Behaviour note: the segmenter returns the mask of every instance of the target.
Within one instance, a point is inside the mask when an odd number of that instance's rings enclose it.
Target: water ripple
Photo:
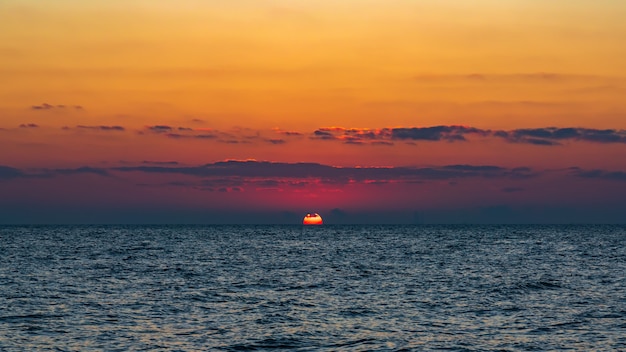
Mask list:
[[[304,228],[296,226],[223,226],[205,227],[183,226],[56,226],[28,227],[10,226],[0,228],[0,351],[44,350],[208,350],[241,351],[289,350],[304,351],[413,351],[444,350],[461,351],[626,350],[626,306],[626,228],[622,226],[335,226]]]

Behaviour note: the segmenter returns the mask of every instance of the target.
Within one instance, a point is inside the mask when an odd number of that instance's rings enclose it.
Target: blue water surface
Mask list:
[[[46,350],[83,351],[175,350],[180,351],[213,350],[233,351],[286,349],[300,351],[417,351],[440,350],[467,351],[626,350],[626,226],[328,226],[318,227],[282,226],[0,226],[0,351]]]

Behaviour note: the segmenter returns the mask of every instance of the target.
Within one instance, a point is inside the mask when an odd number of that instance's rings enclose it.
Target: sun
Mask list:
[[[316,213],[307,213],[303,220],[303,225],[322,225],[323,221],[320,215]]]

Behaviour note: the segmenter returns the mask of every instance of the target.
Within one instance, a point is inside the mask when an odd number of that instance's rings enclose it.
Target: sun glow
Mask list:
[[[323,221],[320,215],[316,213],[309,213],[304,217],[303,221],[303,225],[322,225]]]

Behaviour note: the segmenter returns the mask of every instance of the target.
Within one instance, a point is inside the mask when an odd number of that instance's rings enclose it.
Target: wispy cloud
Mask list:
[[[466,140],[465,136],[472,134],[486,136],[491,132],[471,127],[455,125],[443,126],[419,127],[407,127],[385,128],[376,129],[368,128],[323,127],[315,130],[310,137],[311,139],[326,140],[334,140],[341,141],[347,144],[357,144],[392,145],[394,141],[445,141],[449,142],[462,141]]]
[[[85,109],[80,105],[75,105],[55,104],[43,103],[40,105],[32,105],[30,108],[33,110],[45,110],[62,109],[66,109],[81,110]]]
[[[64,175],[89,174],[93,174],[103,176],[109,176],[109,172],[105,169],[86,166],[77,168],[69,169],[54,169],[46,170],[46,172],[49,176]]]
[[[458,141],[465,141],[465,135],[474,134],[487,135],[486,131],[471,127],[453,125],[451,126],[439,126],[427,127],[395,128],[391,129],[391,139],[399,140],[428,141],[447,141],[451,142]]]
[[[265,141],[271,144],[276,145],[281,145],[286,143],[287,142],[283,139],[266,139]]]
[[[574,142],[606,144],[626,144],[626,129],[599,129],[580,127],[562,127],[520,128],[508,130],[487,129],[463,125],[405,126],[374,128],[369,127],[361,128],[335,126],[318,128],[313,131],[305,132],[275,128],[270,130],[261,130],[239,127],[226,130],[157,124],[146,126],[136,131],[138,136],[157,136],[177,140],[203,140],[226,144],[257,144],[261,143],[279,146],[291,143],[301,143],[305,141],[333,141],[351,145],[393,146],[397,144],[414,144],[426,142],[466,143],[482,139],[491,139],[500,140],[508,143],[552,147]],[[64,130],[85,130],[109,132],[127,132],[127,127],[116,125],[81,125],[71,127],[65,125]],[[40,126],[34,123],[19,124],[19,129],[34,129]],[[8,129],[4,128],[5,133],[14,131],[18,128]]]
[[[77,125],[76,128],[79,129],[91,130],[106,131],[111,131],[122,132],[126,130],[125,127],[117,125],[98,125],[94,126],[86,125]]]
[[[509,169],[496,166],[470,165],[451,165],[436,167],[415,168],[409,167],[338,167],[314,163],[283,163],[259,161],[243,161],[231,160],[198,166],[188,167],[140,166],[111,168],[112,171],[166,174],[177,174],[200,177],[231,177],[272,178],[320,179],[340,183],[375,181],[388,181],[399,182],[421,180],[446,180],[466,178],[507,178],[514,179],[535,177],[537,174],[529,168],[521,168]]]
[[[147,165],[155,165],[168,166],[172,166],[179,165],[179,162],[175,161],[155,161],[145,160],[140,163]]]
[[[341,141],[347,144],[379,144],[388,145],[394,141],[433,142],[445,141],[450,142],[463,142],[468,141],[468,137],[487,138],[499,138],[511,143],[520,143],[544,146],[555,146],[560,145],[565,141],[577,141],[599,143],[626,143],[626,130],[608,129],[597,129],[570,127],[564,128],[551,127],[528,129],[500,130],[481,129],[476,127],[456,125],[439,125],[441,126],[417,127],[400,127],[375,129],[365,128],[326,127],[315,130],[309,137],[314,140],[328,140]]]
[[[6,180],[18,178],[23,177],[25,174],[20,170],[12,167],[0,165],[0,180]]]
[[[164,136],[168,138],[175,139],[216,139],[219,137],[215,134],[206,133],[200,134],[191,134],[171,133],[165,133]]]
[[[493,134],[503,138],[511,142],[534,143],[553,143],[548,145],[559,144],[558,141],[570,140],[603,143],[626,143],[626,130],[604,129],[572,128],[563,128],[550,127],[546,128],[526,129],[519,129],[508,131],[498,131]]]
[[[301,192],[306,189],[341,190],[344,186],[387,187],[404,184],[408,186],[429,183],[443,185],[467,182],[487,182],[494,185],[499,185],[499,193],[524,193],[533,179],[556,175],[564,180],[573,178],[587,179],[590,185],[608,181],[626,182],[626,172],[619,170],[584,169],[576,167],[562,170],[537,170],[527,167],[512,168],[493,165],[478,165],[460,164],[424,167],[342,167],[313,163],[290,163],[248,160],[228,160],[195,166],[182,166],[178,161],[142,161],[133,166],[103,167],[86,166],[75,168],[54,168],[34,170],[23,170],[13,167],[0,165],[0,182],[9,182],[20,179],[52,179],[62,177],[89,175],[130,181],[137,186],[158,188],[163,187],[182,187],[200,191],[215,192],[284,191]],[[96,177],[88,182],[100,182]],[[140,184],[132,180],[141,180]]]
[[[576,168],[573,169],[573,174],[578,177],[584,178],[617,181],[626,181],[626,172],[622,171],[610,171],[598,169],[589,170],[585,170]]]
[[[259,130],[238,127],[228,131],[223,131],[207,128],[194,128],[177,126],[161,125],[155,125],[151,126],[146,126],[143,132],[160,135],[171,139],[184,140],[212,140],[220,143],[229,144],[250,144],[256,141],[276,145],[282,145],[288,142],[285,138],[270,138],[264,137],[262,132]],[[285,137],[301,135],[301,133],[291,131],[284,133],[281,131],[278,132]]]
[[[175,127],[170,126],[166,125],[155,125],[151,126],[146,126],[146,129],[151,132],[158,133],[168,133],[173,131],[174,129],[175,131]]]
[[[103,176],[109,176],[109,171],[106,169],[94,167],[86,166],[75,168],[42,169],[29,172],[8,166],[0,165],[0,180],[6,180],[22,178],[51,178],[57,176],[62,176],[82,174],[93,174]]]
[[[283,130],[279,128],[274,128],[271,130],[275,133],[288,137],[298,137],[303,135],[303,133],[298,131],[288,130]]]
[[[459,82],[463,81],[467,82],[480,83],[537,83],[541,82],[550,83],[560,83],[576,81],[582,81],[586,82],[593,81],[598,81],[615,80],[615,77],[610,77],[591,75],[586,75],[551,72],[529,72],[527,73],[493,74],[487,73],[451,74],[423,74],[414,76],[413,79],[417,82],[425,83],[434,82]]]

